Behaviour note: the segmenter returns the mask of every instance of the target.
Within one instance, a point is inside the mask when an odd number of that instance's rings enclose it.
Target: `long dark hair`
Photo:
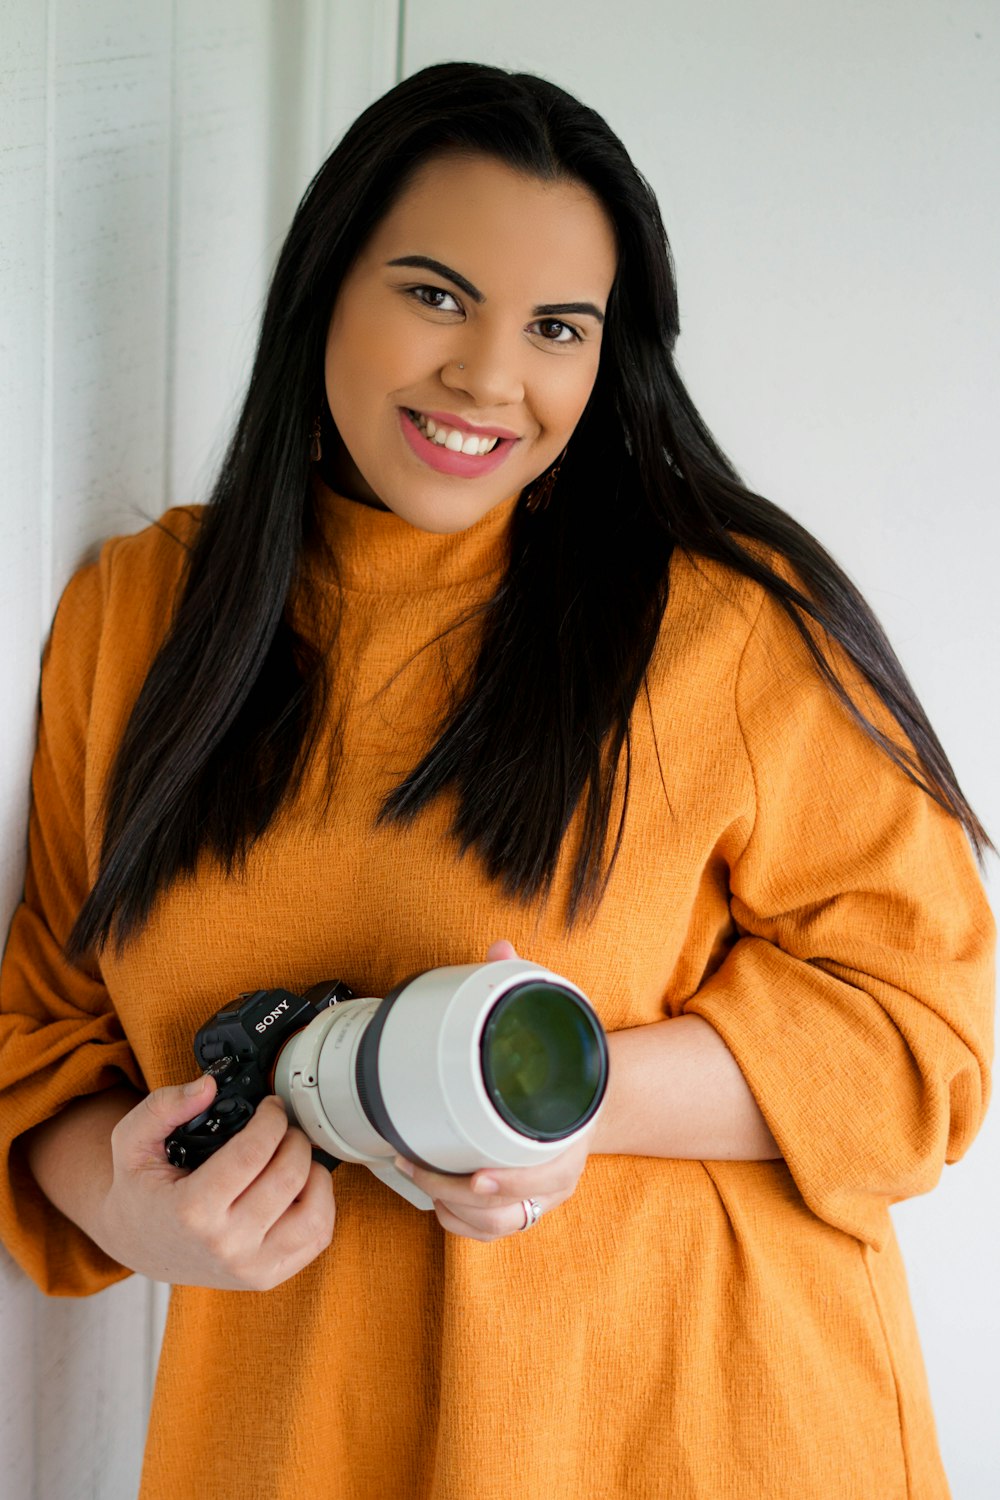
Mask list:
[[[624,808],[608,848],[615,785],[628,781],[631,715],[663,620],[673,548],[718,560],[762,585],[787,612],[831,688],[897,765],[962,823],[980,852],[988,842],[887,640],[859,593],[811,535],[773,504],[746,490],[694,407],[672,361],[679,316],[670,250],[653,192],[602,118],[549,81],[474,63],[431,66],[402,82],[362,114],[318,172],[296,213],[273,276],[246,399],[195,541],[174,618],[132,711],[109,779],[99,874],[70,936],[70,953],[125,940],[142,926],[158,894],[210,851],[232,872],[296,791],[325,715],[336,710],[336,685],[325,680],[321,650],[294,632],[288,608],[319,526],[310,469],[310,429],[324,401],[322,352],[340,282],[417,167],[447,149],[485,153],[540,180],[577,180],[593,191],[615,225],[619,255],[595,386],[544,510],[529,512],[523,494],[512,523],[509,567],[482,618],[479,651],[469,680],[432,746],[385,802],[382,819],[408,820],[447,788],[456,793],[455,837],[507,891],[527,900],[548,891],[570,818],[581,810],[582,834],[572,873],[568,920],[597,903],[621,839]],[[901,732],[890,738],[850,699],[821,644],[824,632],[855,663]],[[788,560],[800,587],[767,564],[768,554]]]

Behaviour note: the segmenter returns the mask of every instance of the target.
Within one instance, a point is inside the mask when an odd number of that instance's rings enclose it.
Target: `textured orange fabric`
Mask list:
[[[549,904],[525,908],[509,902],[449,840],[447,801],[406,827],[372,828],[379,802],[422,750],[474,639],[472,623],[419,650],[491,591],[502,568],[511,500],[458,537],[430,537],[389,516],[328,495],[329,531],[344,585],[335,674],[345,711],[341,763],[328,812],[322,747],[296,803],[253,852],[244,877],[225,880],[210,859],[168,893],[139,940],[89,974],[67,966],[59,951],[96,867],[101,790],[127,714],[165,626],[196,512],[171,511],[161,528],[111,542],[65,591],[45,666],[25,900],[15,916],[3,969],[0,1077],[6,1174],[0,1194],[0,1228],[14,1255],[43,1288],[62,1295],[92,1293],[124,1273],[46,1203],[26,1171],[16,1137],[74,1097],[124,1077],[150,1088],[191,1076],[193,1030],[240,990],[341,976],[371,995],[421,967],[478,960],[497,936],[578,982],[611,1030],[696,1012],[716,1027],[737,1057],[786,1160],[766,1163],[710,1163],[592,1156],[575,1196],[530,1232],[487,1245],[451,1236],[356,1166],[335,1173],[338,1219],[332,1247],[294,1281],[268,1294],[174,1291],[150,1427],[142,1500],[329,1497],[351,1500],[507,1500],[508,1496],[659,1499],[938,1500],[947,1493],[888,1203],[927,1189],[972,1140],[986,1104],[994,927],[962,831],[862,736],[814,672],[797,634],[757,586],[716,565],[675,557],[665,627],[634,727],[631,803],[619,861],[596,920],[569,933],[562,924],[565,864]]]

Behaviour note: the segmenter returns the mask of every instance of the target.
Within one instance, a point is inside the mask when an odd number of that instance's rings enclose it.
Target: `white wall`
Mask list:
[[[46,0],[0,0],[0,618],[5,647],[0,685],[0,931],[4,931],[22,883],[27,790],[40,654],[56,598],[70,573],[102,536],[139,527],[172,503],[200,498],[244,377],[269,268],[295,203],[326,150],[354,115],[397,76],[398,0],[333,5],[327,0]],[[0,1251],[0,1492],[5,1500],[126,1500],[135,1493],[165,1294],[139,1278],[84,1302],[45,1301]]]
[[[791,511],[823,540],[862,587],[886,626],[977,811],[1000,843],[1000,635],[997,579],[1000,539],[996,445],[1000,389],[1000,12],[994,0],[712,0],[575,0],[570,4],[514,0],[488,10],[460,0],[409,0],[406,9],[404,72],[450,58],[467,58],[543,73],[605,114],[658,194],[677,262],[682,320],[680,366],[705,417],[747,482]],[[932,1195],[896,1209],[937,1413],[943,1452],[956,1500],[994,1500],[1000,1492],[1000,1275],[1000,1112],[995,1110],[971,1152]]]
[[[802,518],[844,561],[878,608],[981,816],[999,832],[996,565],[1000,526],[989,422],[997,406],[1000,305],[997,289],[1000,18],[991,0],[812,0],[619,0],[509,0],[499,9],[450,0],[405,0],[404,72],[447,57],[470,57],[545,72],[606,114],[659,194],[677,258],[684,321],[680,363],[707,418],[748,481]],[[21,884],[27,775],[41,644],[61,584],[92,543],[201,492],[244,374],[267,272],[292,207],[329,141],[396,75],[398,0],[186,0],[136,6],[135,0],[0,0],[0,558],[0,626],[6,646],[0,693],[0,901],[9,913]],[[162,1297],[138,1279],[85,1304],[46,1303],[0,1260],[0,1463],[4,1500],[123,1500],[133,1495]],[[897,1209],[955,1500],[994,1500],[1000,1475],[994,1404],[1000,1324],[996,1274],[1000,1130],[995,1116],[967,1158],[931,1197]]]

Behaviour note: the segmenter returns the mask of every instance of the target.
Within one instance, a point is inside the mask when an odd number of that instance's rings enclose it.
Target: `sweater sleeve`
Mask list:
[[[39,729],[33,771],[27,866],[23,899],[14,914],[0,976],[0,1235],[18,1263],[48,1294],[85,1295],[129,1275],[47,1201],[26,1165],[22,1138],[25,1132],[56,1114],[70,1101],[126,1081],[141,1090],[142,1076],[96,965],[79,967],[68,963],[62,950],[89,886],[85,836],[85,779],[91,695],[100,646],[102,611],[102,566],[96,564],[77,573],[62,597],[43,664]]]
[[[757,794],[753,832],[731,872],[731,911],[739,935],[722,965],[685,1006],[717,1029],[735,1056],[807,1205],[820,1219],[878,1248],[887,1236],[889,1203],[930,1190],[944,1166],[963,1155],[981,1123],[988,1099],[992,1039],[994,924],[969,846],[960,825],[898,769],[857,725],[819,676],[803,642],[778,605],[767,598],[743,652],[736,692],[737,714]],[[862,689],[835,661],[857,703]]]

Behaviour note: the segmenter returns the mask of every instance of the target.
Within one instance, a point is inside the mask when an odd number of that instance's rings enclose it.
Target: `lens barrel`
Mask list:
[[[489,963],[431,969],[405,979],[382,999],[357,997],[326,1011],[289,1041],[277,1060],[273,1085],[309,1138],[332,1156],[366,1165],[386,1183],[421,1208],[431,1208],[431,1200],[396,1170],[391,1161],[396,1153],[437,1172],[464,1175],[485,1166],[516,1167],[539,1165],[558,1155],[597,1114],[607,1086],[608,1052],[603,1028],[584,995],[568,979],[520,958]]]
[[[477,965],[445,967],[410,976],[386,996],[358,1045],[352,1091],[371,1126],[402,1155],[442,1172],[466,1173],[486,1164],[520,1166],[549,1159],[596,1115],[606,1090],[608,1058],[605,1034],[585,996],[568,980],[526,960],[515,959]]]

